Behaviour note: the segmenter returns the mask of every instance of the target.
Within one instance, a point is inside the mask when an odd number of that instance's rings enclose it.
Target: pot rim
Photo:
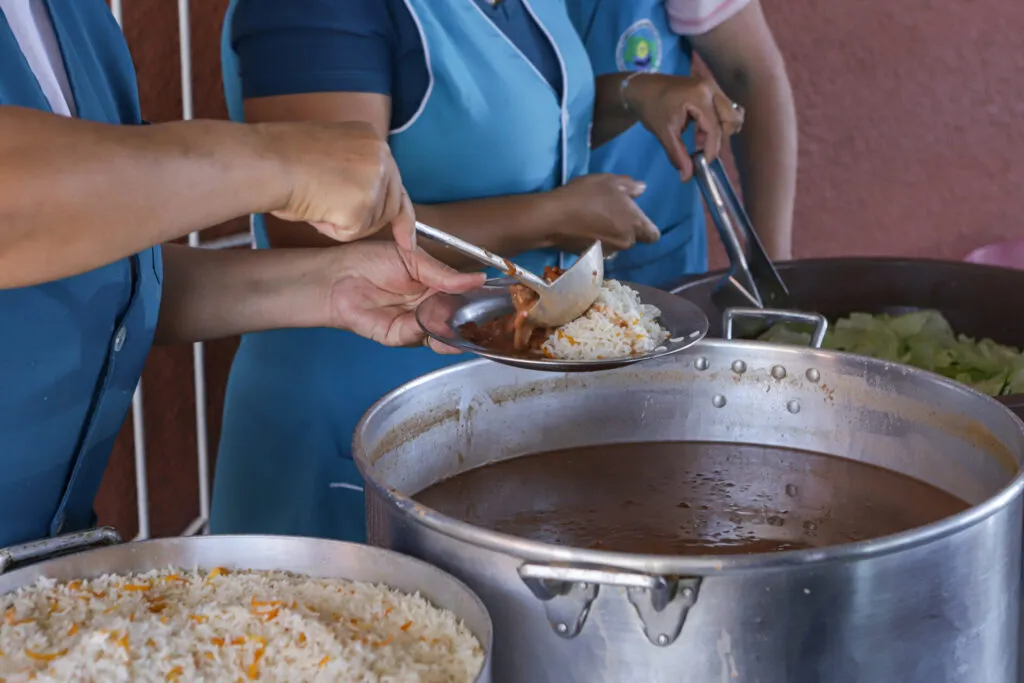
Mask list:
[[[962,531],[1003,510],[1024,490],[1024,462],[1018,461],[1016,474],[1000,489],[982,502],[954,515],[921,526],[876,538],[824,547],[743,555],[701,555],[689,556],[638,554],[576,548],[526,539],[490,530],[449,517],[421,504],[394,488],[383,485],[370,475],[373,469],[362,441],[363,427],[395,394],[466,367],[494,363],[484,358],[454,365],[426,374],[387,393],[372,405],[356,425],[352,447],[353,458],[366,484],[408,519],[431,530],[478,547],[530,561],[619,568],[663,574],[701,576],[718,576],[758,570],[778,569],[867,559],[910,549]],[[849,353],[751,341],[734,341],[706,338],[692,347],[691,351],[707,346],[736,348],[751,347],[770,347],[787,353],[798,352],[851,358],[879,367],[924,375],[949,389],[970,395],[972,400],[988,402],[1015,420],[1018,432],[1024,437],[1024,423],[1004,404],[963,384],[921,369]]]
[[[797,266],[825,267],[839,263],[855,265],[922,266],[953,268],[966,271],[999,271],[1005,273],[1016,274],[1019,278],[1024,279],[1024,270],[989,264],[983,264],[953,259],[927,258],[917,258],[901,256],[843,256],[841,257],[820,257],[796,259],[775,262],[775,266],[782,270]],[[718,280],[730,272],[730,267],[696,274],[687,275],[671,285],[666,290],[673,294],[681,295],[690,289]]]

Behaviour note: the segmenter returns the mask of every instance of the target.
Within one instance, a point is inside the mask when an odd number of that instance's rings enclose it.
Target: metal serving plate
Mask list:
[[[528,369],[552,372],[590,372],[611,369],[673,354],[691,346],[701,340],[708,333],[709,321],[700,308],[683,298],[658,289],[631,283],[622,283],[637,291],[643,303],[657,306],[661,311],[660,324],[670,332],[670,338],[654,351],[643,355],[588,361],[575,361],[551,359],[535,356],[506,355],[476,344],[463,337],[459,329],[467,323],[481,324],[514,311],[509,291],[510,278],[489,280],[482,288],[460,295],[438,294],[424,301],[417,309],[416,316],[421,327],[432,338],[455,348],[507,365]]]

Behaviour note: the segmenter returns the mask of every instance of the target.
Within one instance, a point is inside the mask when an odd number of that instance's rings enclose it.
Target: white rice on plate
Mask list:
[[[231,572],[221,569],[205,572],[169,569],[136,575],[108,575],[90,580],[59,583],[49,578],[0,597],[0,683],[42,682],[193,681],[333,681],[350,683],[472,683],[481,670],[484,656],[480,643],[451,611],[439,609],[418,595],[408,595],[384,586],[336,579],[320,579],[280,572]]]
[[[616,280],[605,280],[597,300],[584,315],[554,330],[541,347],[547,357],[562,360],[600,360],[642,355],[653,351],[669,338],[670,334],[659,322],[661,311],[655,306],[641,303],[638,292]]]

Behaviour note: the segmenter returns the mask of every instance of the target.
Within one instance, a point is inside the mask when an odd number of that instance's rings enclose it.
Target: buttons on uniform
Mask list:
[[[114,343],[114,351],[119,352],[123,347],[126,339],[127,333],[126,327],[121,326],[123,327],[119,328],[115,336]]]

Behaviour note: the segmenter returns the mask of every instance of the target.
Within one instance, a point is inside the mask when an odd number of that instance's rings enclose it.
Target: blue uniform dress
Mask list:
[[[389,142],[412,200],[418,203],[436,203],[549,190],[586,171],[593,102],[593,74],[584,47],[570,22],[562,0],[506,0],[495,9],[480,0],[358,0],[312,1],[240,0],[226,30],[240,59],[227,54],[225,81],[241,72],[243,85],[229,85],[226,92],[248,96],[323,91],[385,92],[393,96],[394,113]],[[384,393],[416,377],[465,358],[440,356],[426,349],[389,349],[343,331],[319,329],[278,331],[245,336],[230,373],[214,489],[211,529],[214,533],[245,532],[300,534],[356,540],[365,539],[365,511],[360,478],[351,458],[350,443],[357,420]],[[549,250],[528,253],[516,260],[535,271],[559,262],[563,254]],[[386,65],[383,84],[368,78],[351,62],[356,56]],[[274,85],[265,73],[276,70],[286,84]],[[262,62],[250,52],[262,43]],[[293,62],[303,53],[308,59],[300,65]]]
[[[661,240],[653,244],[642,244],[619,254],[606,265],[606,276],[661,287],[668,286],[687,274],[707,271],[707,242],[702,201],[695,182],[682,183],[659,141],[639,124],[620,136],[592,152],[590,171],[624,174],[645,182],[648,190],[636,201],[662,232]],[[663,0],[566,0],[572,20],[583,39],[596,74],[639,71],[683,75],[691,74],[692,50],[688,41],[671,30]],[[692,125],[684,134],[684,141],[690,150],[694,150],[694,130]]]
[[[93,502],[115,439],[125,419],[153,337],[161,296],[162,262],[158,247],[102,268],[67,279],[26,288],[0,290],[0,547],[94,526]],[[120,30],[103,0],[52,0],[46,3],[59,43],[79,117],[109,123],[140,124],[134,68]],[[4,17],[0,13],[0,105],[14,105],[50,111],[50,106]]]

